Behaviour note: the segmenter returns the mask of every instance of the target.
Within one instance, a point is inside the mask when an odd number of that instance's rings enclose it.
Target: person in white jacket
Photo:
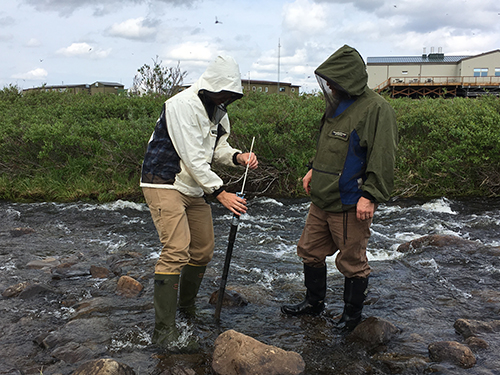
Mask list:
[[[229,104],[243,96],[239,67],[235,60],[228,56],[219,56],[208,67],[195,84],[166,101],[149,142],[142,166],[141,185],[163,248],[155,267],[154,299],[155,315],[155,326],[152,339],[153,343],[170,350],[179,350],[178,333],[175,322],[177,306],[189,315],[194,313],[196,297],[207,265],[212,258],[214,247],[214,233],[210,206],[205,200],[205,195],[212,195],[234,214],[239,215],[247,211],[246,200],[224,190],[222,180],[211,168],[212,163],[221,163],[225,165],[247,165],[251,169],[257,168],[258,160],[254,153],[244,153],[230,146],[227,141],[230,131],[230,125],[226,110]],[[177,291],[179,284],[179,298]]]

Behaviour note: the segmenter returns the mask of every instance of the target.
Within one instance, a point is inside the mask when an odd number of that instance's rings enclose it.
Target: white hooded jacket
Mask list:
[[[230,57],[219,56],[215,61],[211,63],[195,84],[166,101],[162,114],[158,120],[154,131],[150,139],[142,168],[141,187],[175,189],[188,196],[198,197],[204,194],[212,194],[222,186],[223,182],[219,176],[211,170],[211,163],[216,162],[228,165],[234,165],[233,155],[242,151],[231,147],[227,141],[230,131],[230,125],[227,112],[218,123],[213,123],[209,117],[206,109],[198,94],[202,90],[216,93],[222,91],[228,91],[242,97],[241,79],[238,65],[234,59]]]

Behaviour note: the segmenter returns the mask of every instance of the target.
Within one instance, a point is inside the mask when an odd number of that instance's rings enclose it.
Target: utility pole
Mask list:
[[[277,85],[278,95],[280,92],[280,49],[281,45],[280,44],[280,38],[278,41],[278,81]]]

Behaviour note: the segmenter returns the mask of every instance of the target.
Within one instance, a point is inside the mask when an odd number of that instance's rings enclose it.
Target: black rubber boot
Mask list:
[[[198,266],[186,265],[182,270],[180,278],[179,295],[179,308],[181,312],[188,316],[195,316],[195,299],[198,293],[206,268],[206,266]]]
[[[295,316],[307,314],[310,315],[318,315],[323,311],[325,306],[324,301],[326,294],[326,266],[318,268],[308,266],[304,263],[304,269],[305,285],[307,289],[306,296],[303,302],[295,305],[285,305],[281,307],[281,311],[285,314]]]
[[[165,349],[176,351],[179,337],[179,333],[176,327],[175,320],[177,305],[177,292],[179,280],[179,275],[159,275],[155,275],[154,288],[155,329],[152,338],[153,343]]]
[[[344,293],[344,308],[342,316],[340,320],[337,324],[339,328],[351,331],[362,321],[362,312],[364,301],[366,297],[368,284],[368,278],[345,278]]]

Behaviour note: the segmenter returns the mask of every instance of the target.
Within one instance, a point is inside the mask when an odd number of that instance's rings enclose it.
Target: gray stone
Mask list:
[[[63,346],[58,347],[51,352],[51,357],[52,356],[67,363],[76,363],[80,361],[92,358],[93,354],[93,351],[83,345],[73,342],[71,342]]]
[[[136,375],[133,369],[127,365],[118,362],[109,358],[103,359],[93,360],[85,363],[76,369],[71,375]]]
[[[51,268],[58,266],[60,262],[57,258],[49,257],[41,260],[34,260],[27,263],[26,267],[34,269]]]
[[[1,294],[4,298],[8,298],[17,296],[25,289],[30,285],[29,282],[22,282],[15,285],[11,286],[4,290],[5,291]]]
[[[476,336],[483,333],[491,333],[500,332],[500,320],[496,320],[488,322],[481,321],[477,320],[463,319],[458,319],[454,325],[456,332],[460,334],[465,338],[472,336]]]
[[[56,290],[44,284],[32,284],[34,285],[29,285],[25,288],[19,293],[19,298],[24,299],[28,299],[36,297],[36,296],[52,294],[58,294],[60,293]]]
[[[477,351],[483,349],[487,349],[489,346],[488,341],[487,343],[484,339],[474,336],[469,336],[465,341],[465,343],[472,349],[470,350]]]
[[[361,341],[372,346],[382,345],[388,343],[400,330],[389,321],[376,317],[369,317],[358,325],[349,336],[349,339],[357,341]]]
[[[20,228],[15,228],[9,231],[11,236],[14,237],[19,237],[27,234],[31,234],[35,232],[34,229],[27,227],[22,227]]]
[[[247,299],[239,293],[235,291],[231,290],[225,290],[222,305],[228,307],[239,307],[248,305]],[[209,301],[209,303],[215,305],[217,302],[219,291],[218,289],[217,291],[213,292]]]
[[[465,247],[467,245],[477,245],[474,241],[467,240],[457,236],[447,235],[440,235],[436,234],[422,237],[416,239],[400,245],[397,250],[403,253],[418,253],[424,250],[425,247],[434,247],[459,246]]]
[[[243,374],[250,375],[296,375],[303,374],[305,369],[305,364],[302,358],[297,352],[287,351],[277,347],[264,344],[250,337],[232,330],[230,330],[221,334],[216,340],[214,344],[214,348],[212,367],[217,374],[222,375],[239,375]]]
[[[429,356],[432,361],[439,362],[449,362],[460,366],[464,368],[470,368],[474,366],[476,362],[476,359],[470,348],[465,345],[452,341],[444,341],[440,342],[432,343],[428,346]]]

